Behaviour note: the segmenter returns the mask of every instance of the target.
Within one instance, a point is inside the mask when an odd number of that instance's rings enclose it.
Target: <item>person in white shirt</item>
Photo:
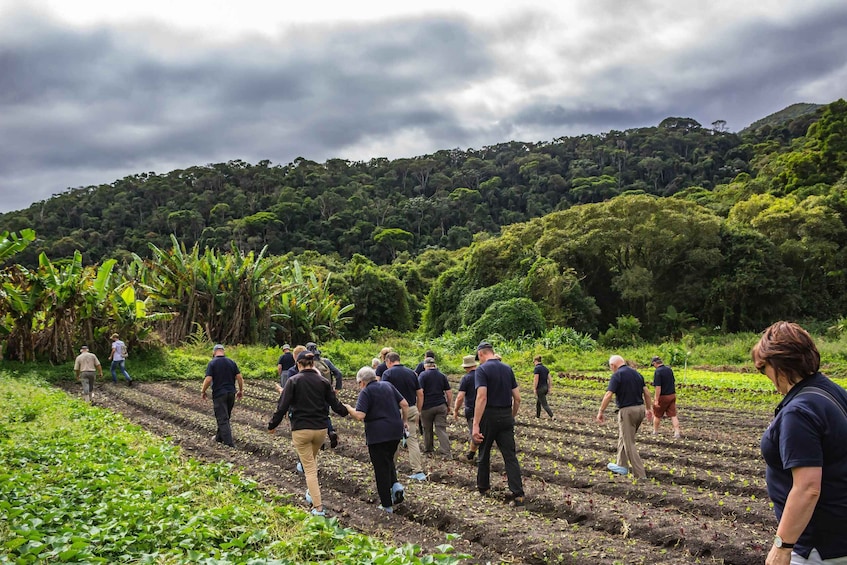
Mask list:
[[[117,379],[116,370],[119,368],[127,382],[127,386],[132,386],[133,380],[127,371],[125,366],[126,350],[126,346],[124,342],[119,339],[119,335],[117,333],[113,333],[110,337],[112,344],[109,360],[111,361],[110,367],[113,384],[117,384]]]

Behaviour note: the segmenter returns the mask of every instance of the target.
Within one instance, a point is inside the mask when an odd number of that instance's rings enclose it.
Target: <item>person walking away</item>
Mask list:
[[[283,373],[287,371],[296,365],[295,358],[292,352],[290,345],[286,343],[282,346],[283,354],[279,357],[277,365],[277,373],[279,378],[281,378]]]
[[[90,353],[87,345],[82,345],[80,349],[80,354],[76,357],[74,367],[76,378],[81,381],[84,400],[90,404],[94,404],[94,388],[96,375],[99,375],[102,380],[103,374],[101,363],[95,354]]]
[[[662,417],[670,417],[673,426],[675,439],[680,439],[682,435],[677,413],[675,386],[675,377],[673,371],[669,366],[665,365],[660,357],[654,356],[650,362],[654,369],[653,384],[654,388],[653,419],[653,434],[657,435]]]
[[[534,358],[533,385],[534,391],[536,395],[536,418],[540,418],[542,407],[551,419],[555,419],[553,413],[548,404],[547,396],[551,390],[551,380],[549,374],[549,369],[542,364],[542,357],[539,355]]]
[[[434,359],[429,357],[424,360],[425,371],[418,377],[423,393],[423,404],[421,412],[421,420],[424,431],[424,452],[431,453],[434,449],[434,436],[438,436],[439,446],[438,454],[447,459],[452,459],[449,435],[447,431],[447,415],[452,404],[452,393],[451,386],[446,376],[438,370]]]
[[[125,343],[119,339],[119,334],[114,333],[109,337],[112,341],[111,350],[109,357],[110,362],[110,370],[113,384],[117,384],[117,377],[116,370],[119,369],[123,374],[128,386],[132,386],[133,381],[126,369],[125,362],[127,354],[127,349]]]
[[[419,362],[414,371],[418,377],[425,370],[424,361],[427,358],[431,358],[435,361],[435,354],[433,350],[427,350],[424,356],[424,359]]]
[[[600,406],[596,419],[601,424],[605,421],[604,412],[614,394],[618,412],[619,437],[616,463],[608,463],[607,468],[616,474],[627,475],[630,470],[638,480],[646,477],[643,463],[635,445],[635,436],[645,417],[649,420],[652,416],[650,393],[641,374],[627,365],[622,356],[614,355],[609,358],[609,365],[613,373]]]
[[[315,353],[305,350],[297,357],[297,366],[301,370],[287,381],[276,410],[268,424],[269,433],[273,433],[287,414],[290,420],[292,442],[304,472],[307,486],[306,499],[311,506],[311,514],[318,516],[325,516],[318,477],[317,457],[327,436],[327,405],[340,416],[346,416],[349,412],[339,401],[331,384],[314,367]]]
[[[385,361],[387,354],[394,350],[390,347],[383,347],[380,351],[379,356],[380,362],[375,371],[376,376],[381,378],[382,374],[387,370],[387,365]]]
[[[473,440],[473,417],[476,398],[475,379],[475,372],[477,364],[473,355],[468,355],[463,357],[462,367],[465,371],[465,375],[461,379],[453,410],[454,418],[458,420],[460,408],[463,408],[463,413],[467,424],[469,441],[469,449],[465,457],[469,461],[473,461],[476,456],[478,448],[478,444]]]
[[[335,382],[335,391],[338,392],[343,388],[343,373],[327,358],[322,356],[321,351],[317,348],[317,344],[313,342],[308,342],[305,347],[309,351],[313,353],[315,357],[314,362],[315,367],[330,383]],[[334,449],[338,446],[339,437],[333,426],[331,418],[329,415],[329,407],[327,407],[327,414],[328,436],[330,440],[330,447]]]
[[[408,404],[406,424],[409,432],[406,442],[412,474],[408,478],[421,481],[426,480],[426,476],[419,443],[418,428],[418,423],[424,399],[424,392],[414,371],[402,364],[400,354],[392,351],[387,354],[385,359],[387,368],[381,377],[381,381],[391,383],[400,393]]]
[[[765,560],[766,565],[811,564],[844,565],[847,561],[847,420],[847,391],[820,372],[820,354],[810,335],[797,324],[781,321],[767,328],[750,353],[757,369],[768,378],[783,397],[776,408],[774,418],[762,436],[761,451],[766,464],[766,484],[778,523],[773,544]]]
[[[243,395],[244,381],[237,364],[231,359],[225,356],[224,345],[216,344],[213,349],[213,358],[207,365],[205,378],[201,388],[201,398],[205,400],[207,396],[207,390],[211,385],[214,412],[217,423],[216,441],[232,447],[234,446],[230,421],[231,415],[236,399],[241,399]]]
[[[492,345],[486,341],[482,341],[477,347],[477,357],[480,363],[475,372],[476,400],[473,419],[473,439],[480,444],[477,472],[477,488],[481,494],[486,495],[490,490],[490,466],[491,450],[495,442],[503,458],[513,505],[523,507],[525,499],[519,462],[516,455],[514,432],[515,419],[520,407],[521,399],[516,379],[512,368],[498,359]]]
[[[357,372],[356,379],[360,389],[355,409],[349,405],[345,405],[351,417],[364,423],[366,441],[374,472],[381,510],[392,513],[394,505],[404,501],[404,487],[398,482],[394,458],[397,448],[406,428],[408,403],[392,384],[378,380],[373,369],[369,367],[363,367]]]

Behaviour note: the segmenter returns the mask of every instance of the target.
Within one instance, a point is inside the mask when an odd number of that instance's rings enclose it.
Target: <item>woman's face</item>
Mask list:
[[[781,379],[775,369],[771,365],[764,361],[760,360],[756,362],[756,368],[770,380],[778,392],[782,394],[786,394],[788,390],[784,385],[788,382],[784,379]]]

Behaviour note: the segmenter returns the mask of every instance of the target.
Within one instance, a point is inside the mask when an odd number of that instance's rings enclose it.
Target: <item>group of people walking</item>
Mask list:
[[[317,457],[332,428],[329,411],[364,422],[366,443],[373,468],[380,509],[389,512],[405,498],[405,489],[399,481],[395,463],[401,442],[407,447],[414,480],[426,480],[423,453],[434,452],[434,441],[438,438],[438,455],[452,457],[446,426],[447,414],[466,419],[469,440],[468,461],[478,457],[476,487],[483,496],[491,490],[490,469],[491,450],[495,444],[503,457],[511,504],[523,507],[526,498],[515,443],[515,417],[520,409],[521,397],[513,369],[501,360],[490,343],[484,340],[461,362],[464,373],[454,400],[448,378],[438,370],[431,351],[414,371],[402,365],[399,353],[384,348],[375,367],[362,367],[355,376],[359,391],[355,406],[340,402],[336,394],[342,383],[340,372],[310,343],[291,350],[286,346],[278,364],[280,398],[267,427],[272,434],[285,417],[290,418],[292,441],[307,483],[306,498],[314,515],[325,516],[317,470]],[[766,561],[767,565],[809,564],[847,565],[847,538],[843,535],[847,512],[847,391],[820,373],[820,354],[808,333],[795,323],[779,322],[768,328],[750,352],[755,365],[783,397],[760,443],[767,467],[766,482],[779,525]],[[595,420],[602,424],[613,396],[617,405],[618,445],[616,462],[607,464],[611,472],[641,479],[647,475],[635,444],[636,434],[644,420],[653,421],[652,432],[658,434],[661,418],[670,418],[675,439],[683,437],[676,409],[676,387],[673,371],[658,357],[652,357],[654,395],[642,375],[617,354],[608,359],[612,373]],[[234,402],[243,395],[244,381],[236,363],[225,356],[223,345],[215,345],[200,392],[204,400],[211,386],[215,416],[218,424],[217,442],[233,445],[229,420]],[[74,366],[88,401],[92,400],[94,374],[103,374],[98,359],[83,346]],[[536,356],[533,377],[537,418],[543,412],[554,418],[546,398],[552,386],[548,370]],[[123,363],[126,353],[115,333],[111,355],[113,381],[117,381],[116,370],[123,370],[128,384],[132,383]],[[424,426],[422,451],[418,437],[419,422]]]

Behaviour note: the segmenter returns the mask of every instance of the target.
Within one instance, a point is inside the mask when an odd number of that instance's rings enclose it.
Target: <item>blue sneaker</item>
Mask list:
[[[325,511],[321,510],[320,511],[316,509],[313,508],[310,512],[312,516],[325,517],[326,517],[326,515]]]
[[[393,507],[383,507],[381,504],[380,506],[379,504],[378,509],[384,511],[388,513],[393,513]]]
[[[428,478],[426,474],[422,472],[419,472],[408,476],[408,478],[419,481],[424,481]]]
[[[612,471],[614,473],[621,475],[628,475],[628,470],[627,468],[610,462],[607,466],[608,470]]]
[[[305,499],[308,505],[309,504],[311,507],[313,503],[313,500],[308,489],[307,489],[305,493]]]
[[[301,462],[299,460],[296,465],[296,472],[300,474],[304,474],[304,470]]]
[[[393,504],[399,504],[403,502],[405,497],[404,492],[404,487],[399,482],[395,482],[391,489],[391,492]]]

